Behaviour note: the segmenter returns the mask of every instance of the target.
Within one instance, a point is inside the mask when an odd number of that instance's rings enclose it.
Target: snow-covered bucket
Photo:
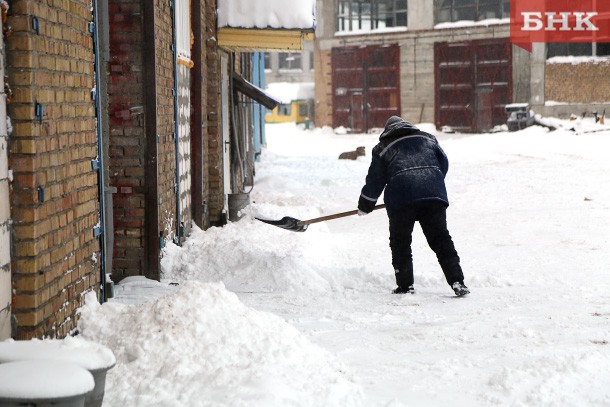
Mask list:
[[[73,363],[47,360],[27,360],[0,364],[0,407],[36,406],[41,407],[84,407],[86,397],[94,388],[94,380],[91,374],[85,369]]]
[[[86,370],[93,376],[95,387],[86,395],[85,406],[90,407],[98,407],[102,405],[104,395],[106,375],[107,371],[115,365],[116,361],[115,357],[110,349],[100,344],[75,337],[68,337],[62,340],[41,340],[35,339],[27,341],[20,341],[8,340],[0,343],[0,365],[11,362],[24,361],[49,361],[55,363],[70,363]]]

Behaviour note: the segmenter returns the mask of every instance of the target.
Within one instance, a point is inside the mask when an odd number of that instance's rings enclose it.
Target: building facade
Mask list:
[[[303,51],[297,52],[267,52],[264,54],[265,78],[268,84],[272,83],[285,82],[291,83],[300,82],[314,82],[314,41],[305,41]]]
[[[276,102],[258,89],[255,52],[271,49],[290,52],[302,49],[304,38],[310,35],[314,27],[258,30],[254,27],[218,27],[218,8],[234,0],[96,0],[46,1],[18,0],[2,2],[4,42],[0,41],[0,71],[6,74],[5,92],[0,92],[0,340],[67,336],[77,328],[78,312],[88,292],[94,292],[102,303],[112,296],[112,283],[134,275],[160,280],[160,263],[163,247],[171,242],[181,244],[194,224],[202,228],[226,224],[230,219],[232,195],[243,194],[253,182],[255,123],[263,123],[262,109],[253,109],[253,100],[274,108]]]
[[[607,44],[535,44],[532,54],[512,45],[509,40],[509,0],[474,0],[468,1],[446,0],[318,0],[318,25],[314,50],[316,91],[316,125],[345,126],[359,132],[382,126],[389,115],[398,114],[413,122],[433,122],[440,128],[446,126],[464,132],[485,131],[506,122],[505,104],[521,102],[529,103],[533,110],[544,115],[562,115],[603,110],[609,104],[610,84],[606,79],[610,68]],[[576,64],[574,58],[561,59],[572,55],[582,55]]]

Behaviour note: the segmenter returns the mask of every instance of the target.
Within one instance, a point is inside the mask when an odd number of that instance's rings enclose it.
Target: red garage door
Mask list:
[[[435,119],[437,127],[449,126],[458,131],[469,132],[482,132],[490,130],[493,126],[505,123],[507,119],[503,108],[512,101],[512,49],[508,39],[491,39],[449,43],[435,43],[435,76],[436,90],[435,94],[436,106]]]
[[[336,48],[332,50],[333,111],[333,127],[343,126],[360,132],[377,127],[383,127],[388,117],[400,114],[399,49],[398,44]]]

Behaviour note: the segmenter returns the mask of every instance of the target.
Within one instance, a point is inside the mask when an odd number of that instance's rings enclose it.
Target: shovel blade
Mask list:
[[[296,232],[303,232],[307,229],[307,225],[301,224],[299,220],[291,217],[284,217],[279,220],[274,220],[262,219],[257,217],[256,219],[263,222],[288,230]]]

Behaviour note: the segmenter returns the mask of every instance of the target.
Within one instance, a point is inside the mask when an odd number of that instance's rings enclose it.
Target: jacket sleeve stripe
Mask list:
[[[377,200],[377,199],[369,197],[363,194],[361,194],[361,197],[369,201],[376,202]]]

